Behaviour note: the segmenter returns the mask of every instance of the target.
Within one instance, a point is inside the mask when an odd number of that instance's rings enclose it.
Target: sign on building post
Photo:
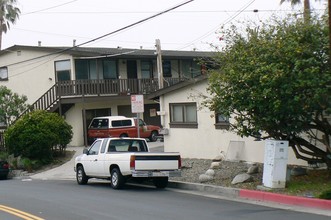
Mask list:
[[[137,134],[138,138],[140,137],[139,120],[139,113],[143,113],[144,111],[144,99],[143,95],[131,95],[131,107],[132,113],[137,113]]]
[[[131,95],[131,105],[132,113],[143,113],[144,111],[144,100],[143,95]]]

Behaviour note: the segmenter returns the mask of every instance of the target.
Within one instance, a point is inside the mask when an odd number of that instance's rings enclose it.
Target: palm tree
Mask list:
[[[303,0],[304,2],[304,19],[305,21],[309,21],[310,19],[310,11],[311,13],[310,5],[310,1],[308,0]],[[280,3],[281,4],[283,4],[285,2],[290,2],[292,6],[294,6],[300,4],[301,4],[301,0],[281,0]]]
[[[10,28],[10,24],[15,24],[16,20],[18,19],[21,12],[20,9],[15,6],[17,2],[17,0],[0,0],[0,49],[1,51],[2,41],[2,33],[6,33]]]

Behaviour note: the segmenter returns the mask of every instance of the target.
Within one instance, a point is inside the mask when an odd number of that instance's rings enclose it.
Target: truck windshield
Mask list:
[[[119,139],[117,140],[111,140],[109,144],[108,151],[109,152],[146,152],[148,151],[147,148],[145,141],[141,140],[120,139]]]

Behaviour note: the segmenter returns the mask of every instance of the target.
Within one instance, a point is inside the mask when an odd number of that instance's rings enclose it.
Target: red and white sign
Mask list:
[[[143,113],[144,111],[144,100],[143,95],[131,95],[131,105],[132,113]]]

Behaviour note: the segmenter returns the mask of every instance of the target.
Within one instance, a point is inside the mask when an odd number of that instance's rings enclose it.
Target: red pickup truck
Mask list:
[[[138,137],[138,133],[136,124],[138,119],[134,118],[130,118],[123,116],[105,116],[93,118],[89,126],[88,131],[88,144],[92,144],[97,138],[120,137]],[[155,142],[159,136],[160,126],[148,125],[141,119],[139,119],[139,136],[142,138],[148,138],[150,141]]]

